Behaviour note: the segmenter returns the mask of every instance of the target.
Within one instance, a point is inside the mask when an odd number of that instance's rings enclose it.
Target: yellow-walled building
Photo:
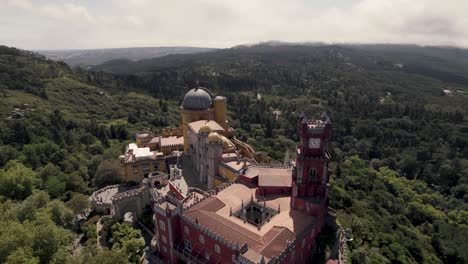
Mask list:
[[[227,99],[223,96],[214,96],[208,89],[201,87],[196,87],[187,92],[180,107],[181,122],[179,127],[162,129],[162,135],[154,135],[150,132],[141,132],[136,135],[136,143],[129,144],[125,153],[120,157],[125,176],[125,180],[139,182],[155,171],[168,172],[168,164],[178,163],[180,154],[191,160],[191,168],[198,177],[200,182],[206,184],[208,188],[212,188],[230,180],[236,179],[243,168],[240,161],[243,155],[255,162],[255,151],[248,145],[232,137],[233,129],[229,127],[227,116]]]

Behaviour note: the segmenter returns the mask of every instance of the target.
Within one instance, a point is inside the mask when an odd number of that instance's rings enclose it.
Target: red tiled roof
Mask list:
[[[269,258],[273,258],[282,252],[288,245],[288,241],[293,241],[295,237],[294,233],[284,227],[275,226],[263,236],[255,233],[235,223],[228,220],[215,212],[223,208],[225,204],[215,197],[210,197],[203,201],[197,204],[188,210],[184,212],[185,216],[194,221],[198,218],[198,224],[219,235],[228,241],[239,244],[241,246],[245,243],[247,243],[249,248]]]
[[[247,243],[249,247],[257,251],[260,251],[264,245],[263,237],[247,229],[240,226],[233,222],[227,220],[223,217],[219,215],[214,212],[201,210],[194,210],[192,211],[188,211],[184,213],[185,216],[192,220],[198,219],[199,225],[203,226],[213,232],[219,235],[228,241],[235,244],[237,243],[241,246],[245,243]]]
[[[219,210],[225,206],[225,204],[217,198],[215,197],[210,197],[206,199],[206,200],[195,205],[188,210],[186,211],[188,212],[196,210],[202,210],[206,211],[215,212]]]
[[[279,168],[271,167],[273,168],[265,167],[261,167],[253,166],[248,168],[245,174],[246,177],[251,178],[259,177],[258,182],[258,186],[281,187],[290,187],[292,183],[292,168]]]
[[[295,239],[296,235],[286,228],[274,226],[268,233],[266,233],[264,237],[267,244],[260,253],[266,257],[272,258],[278,255],[288,246],[288,242],[292,242]]]
[[[278,196],[272,200],[267,201],[269,207],[275,208],[281,204],[282,212],[272,217],[270,221],[263,227],[259,230],[253,225],[246,223],[234,216],[229,216],[229,207],[236,208],[240,205],[242,201],[246,201],[251,198],[255,188],[242,184],[236,183],[219,192],[216,196],[212,196],[194,205],[189,209],[181,213],[192,221],[198,220],[198,224],[218,235],[231,243],[241,246],[247,242],[249,250],[243,255],[250,259],[258,260],[260,254],[267,259],[271,259],[278,255],[286,249],[288,245],[288,241],[293,241],[298,235],[303,233],[307,227],[314,223],[314,217],[300,211],[288,208],[290,198],[285,196]]]

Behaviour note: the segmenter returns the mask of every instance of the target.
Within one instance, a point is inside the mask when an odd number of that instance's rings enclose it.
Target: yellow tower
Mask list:
[[[224,129],[225,135],[227,135],[229,127],[227,119],[227,106],[226,101],[227,101],[226,97],[222,96],[216,96],[213,101],[214,111],[214,120]]]

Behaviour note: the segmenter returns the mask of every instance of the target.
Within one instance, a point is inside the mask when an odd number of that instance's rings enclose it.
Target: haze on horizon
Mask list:
[[[427,0],[250,0],[98,0],[0,0],[0,45],[4,45],[33,50],[72,49],[166,46],[190,46],[223,48],[242,44],[276,40],[292,42],[361,43],[399,43],[429,45],[443,45],[468,47],[468,17],[465,12],[468,8],[468,0],[451,0],[447,1]]]

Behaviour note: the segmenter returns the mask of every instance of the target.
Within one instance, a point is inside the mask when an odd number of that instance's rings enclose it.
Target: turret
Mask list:
[[[298,131],[300,135],[300,143],[297,149],[296,161],[296,165],[293,172],[292,193],[291,206],[297,210],[301,210],[319,217],[324,215],[326,209],[327,191],[327,187],[329,179],[329,174],[328,165],[330,157],[327,148],[328,142],[331,138],[332,122],[328,115],[324,112],[319,119],[310,119],[303,113],[299,116],[298,125]]]
[[[224,135],[228,135],[227,134],[229,127],[227,119],[227,108],[226,101],[227,101],[226,97],[222,96],[216,96],[213,101],[214,111],[214,119],[224,130]]]
[[[208,135],[207,140],[208,151],[207,153],[208,161],[208,165],[206,173],[207,179],[207,185],[208,189],[214,188],[214,179],[218,172],[219,162],[222,158],[223,150],[223,142],[220,135],[215,132],[213,132]]]

